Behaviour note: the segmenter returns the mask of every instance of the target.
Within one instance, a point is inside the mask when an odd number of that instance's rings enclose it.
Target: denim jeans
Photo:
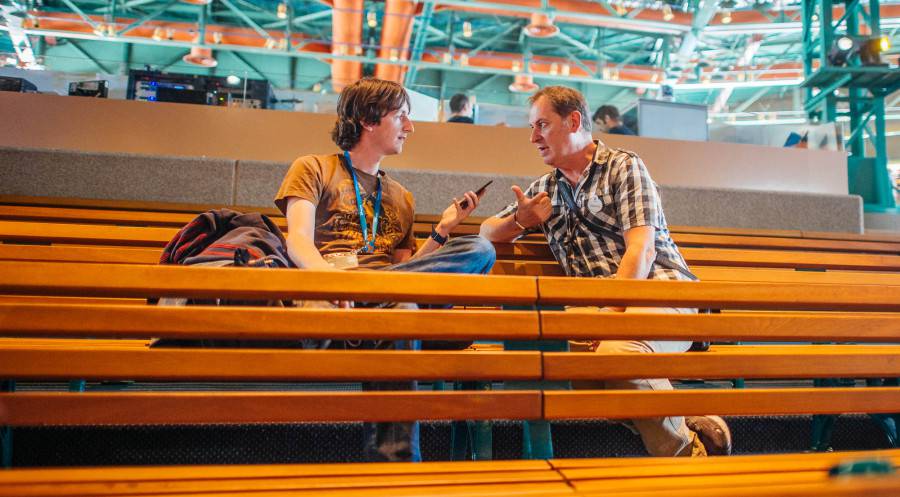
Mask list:
[[[486,274],[491,270],[496,258],[494,247],[488,240],[476,235],[456,237],[439,249],[422,257],[386,267],[380,270],[438,273]],[[363,451],[366,461],[421,461],[418,422],[385,422],[381,423],[364,423],[363,428],[364,445]],[[351,348],[372,348],[406,350],[421,350],[420,340],[396,340],[392,341],[365,342],[346,345]],[[416,390],[418,384],[414,382],[373,382],[363,383],[363,390]],[[452,342],[445,343],[429,342],[432,348],[454,348]]]

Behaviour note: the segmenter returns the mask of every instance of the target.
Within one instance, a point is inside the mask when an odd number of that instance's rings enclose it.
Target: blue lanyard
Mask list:
[[[363,245],[358,252],[366,253],[375,250],[375,242],[382,201],[382,185],[380,177],[376,177],[376,197],[373,209],[372,236],[369,240],[368,231],[368,226],[359,185],[355,171],[352,165],[352,161],[348,151],[344,151],[345,164],[349,171],[353,182],[363,238]]]

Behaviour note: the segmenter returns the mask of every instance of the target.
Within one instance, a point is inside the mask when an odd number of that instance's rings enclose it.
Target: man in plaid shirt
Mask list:
[[[481,235],[494,242],[509,242],[529,232],[543,232],[555,257],[568,276],[631,279],[695,280],[668,231],[657,189],[641,159],[634,153],[610,148],[592,138],[590,120],[584,96],[576,90],[552,85],[541,90],[530,98],[531,141],[552,171],[537,179],[524,192],[517,186],[511,187],[517,200],[481,225]],[[728,454],[731,447],[730,431],[722,419],[714,416],[679,417],[632,419],[650,455],[658,456],[695,456]],[[684,352],[692,346],[690,341],[608,340],[587,342],[570,342],[570,349],[610,353]],[[604,387],[617,389],[672,390],[668,379],[640,379],[602,382]],[[695,313],[697,309],[604,307],[600,312],[648,312]],[[597,382],[590,382],[576,387],[597,388]]]

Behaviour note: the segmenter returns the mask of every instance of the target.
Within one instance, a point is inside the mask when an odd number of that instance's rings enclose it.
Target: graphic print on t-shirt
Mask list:
[[[356,195],[352,180],[342,180],[338,186],[339,192],[339,197],[333,217],[333,230],[335,238],[354,240],[356,248],[361,248],[363,243],[362,232],[356,200]],[[391,253],[392,249],[403,237],[403,233],[401,229],[399,214],[383,191],[382,208],[378,223],[378,232],[376,238],[376,252]],[[371,240],[371,235],[375,196],[374,192],[370,194],[361,188],[361,195],[363,199],[363,206],[367,221],[368,234]]]

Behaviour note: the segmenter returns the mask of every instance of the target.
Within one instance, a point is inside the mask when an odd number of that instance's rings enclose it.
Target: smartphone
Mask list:
[[[493,180],[491,180],[474,192],[478,198],[481,198],[484,193],[489,185],[492,184]],[[468,201],[469,200],[465,199],[460,203],[460,207],[464,209],[468,208]]]

